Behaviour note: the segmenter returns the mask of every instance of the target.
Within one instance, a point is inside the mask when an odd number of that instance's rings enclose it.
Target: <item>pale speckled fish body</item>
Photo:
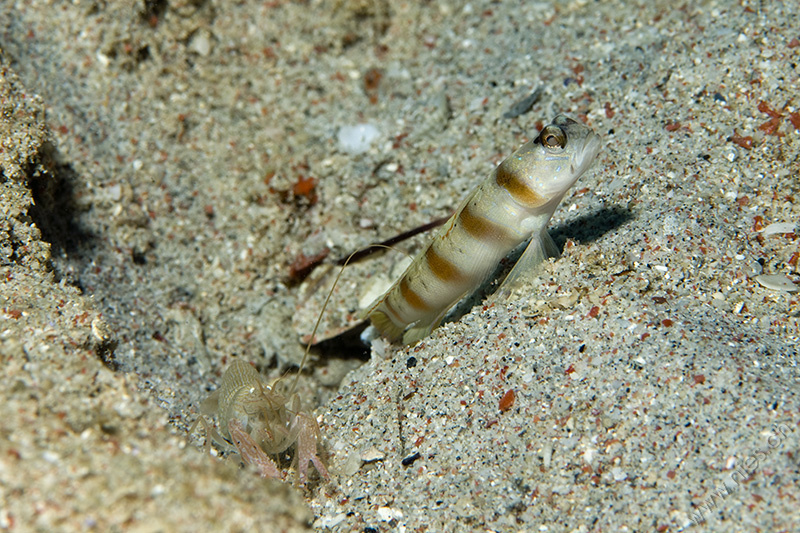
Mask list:
[[[480,285],[506,255],[528,239],[532,240],[502,286],[512,283],[549,256],[558,254],[546,230],[549,220],[566,192],[592,163],[600,149],[600,139],[589,127],[560,114],[533,140],[525,144],[503,161],[465,200],[391,288],[366,309],[364,314],[388,340],[411,343],[428,335],[440,322],[450,308]]]

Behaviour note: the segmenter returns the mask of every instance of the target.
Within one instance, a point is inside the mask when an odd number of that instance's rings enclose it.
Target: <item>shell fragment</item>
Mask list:
[[[788,277],[784,275],[760,275],[755,277],[756,281],[764,287],[775,290],[789,292],[794,292],[800,290],[800,286],[796,284]]]

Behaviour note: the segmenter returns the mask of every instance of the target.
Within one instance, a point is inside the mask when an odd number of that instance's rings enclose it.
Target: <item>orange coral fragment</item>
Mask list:
[[[499,408],[501,412],[505,412],[509,410],[513,406],[515,402],[515,393],[513,389],[509,389],[503,396],[499,402]]]
[[[313,196],[312,203],[316,201],[316,195],[314,192],[317,181],[314,177],[305,177],[299,174],[297,182],[293,186],[292,192],[296,196],[306,196],[311,200]]]
[[[761,100],[757,106],[758,110],[768,115],[773,118],[781,118],[784,116],[780,112],[775,110],[769,106],[769,104]]]
[[[783,134],[778,131],[781,121],[781,117],[775,117],[770,119],[766,122],[757,127],[767,135],[775,135],[782,136]]]
[[[749,150],[753,148],[754,141],[752,136],[742,136],[735,132],[728,140],[741,147],[745,149]]]
[[[790,113],[789,118],[790,121],[795,130],[800,130],[800,113],[794,112],[795,113]]]

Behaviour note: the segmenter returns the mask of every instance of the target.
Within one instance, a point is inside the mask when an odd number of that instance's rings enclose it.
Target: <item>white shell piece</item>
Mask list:
[[[346,513],[341,513],[334,515],[327,515],[319,518],[315,525],[316,526],[323,528],[331,529],[337,526],[341,523],[346,520],[347,516]]]
[[[764,236],[769,236],[775,234],[779,234],[794,233],[796,228],[795,223],[789,222],[784,222],[780,223],[775,223],[767,225],[762,231]]]
[[[339,129],[337,137],[339,150],[347,154],[356,155],[367,152],[374,141],[380,136],[380,132],[376,126],[372,124],[365,123],[361,124],[343,126]]]
[[[770,289],[788,292],[794,292],[800,290],[800,286],[796,284],[788,277],[784,275],[759,275],[754,278],[763,286]]]

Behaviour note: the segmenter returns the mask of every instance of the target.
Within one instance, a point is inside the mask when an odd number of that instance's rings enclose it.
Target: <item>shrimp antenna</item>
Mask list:
[[[289,393],[289,397],[295,392],[298,384],[300,375],[309,357],[311,347],[314,342],[315,337],[322,320],[324,312],[341,277],[348,263],[353,259],[360,259],[366,255],[370,254],[381,248],[389,250],[398,250],[392,246],[379,243],[381,244],[373,244],[357,250],[353,252],[343,261],[337,261],[341,266],[332,286],[327,295],[305,348],[305,351],[298,370]],[[405,255],[409,255],[401,251]]]

